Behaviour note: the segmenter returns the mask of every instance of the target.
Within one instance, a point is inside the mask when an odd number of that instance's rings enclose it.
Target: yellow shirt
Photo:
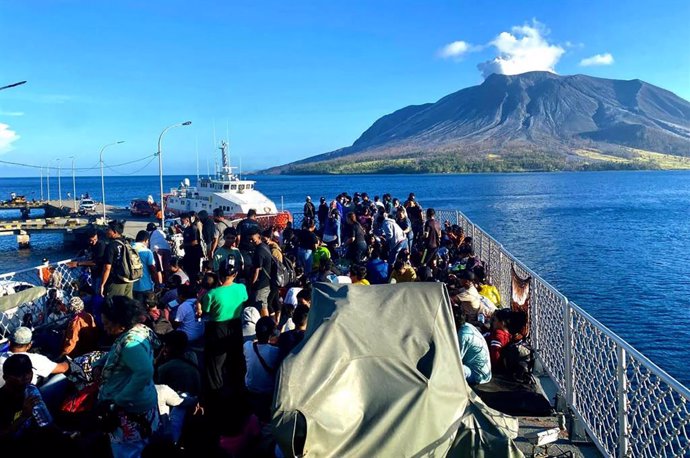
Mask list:
[[[353,282],[353,284],[368,285],[370,285],[369,281],[366,279],[362,279],[356,282]]]
[[[485,297],[495,304],[497,307],[501,307],[501,297],[499,292],[497,288],[492,285],[484,284],[478,290],[479,294]]]

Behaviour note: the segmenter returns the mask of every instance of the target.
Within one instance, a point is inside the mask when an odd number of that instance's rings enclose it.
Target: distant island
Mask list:
[[[562,76],[547,72],[530,72],[518,75],[491,75],[480,85],[463,89],[432,103],[405,107],[378,119],[351,146],[262,171],[267,174],[442,173],[642,169],[690,169],[690,103],[668,91],[639,80],[622,81],[580,75]]]

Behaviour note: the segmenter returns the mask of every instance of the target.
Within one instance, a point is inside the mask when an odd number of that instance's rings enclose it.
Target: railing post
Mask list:
[[[564,370],[566,404],[571,408],[575,408],[575,397],[573,388],[572,359],[572,331],[571,327],[572,317],[572,310],[567,299],[565,301],[563,313],[563,330],[564,352],[565,365]]]
[[[455,214],[456,218],[455,223],[456,224],[459,226],[461,226],[460,216],[460,212],[457,210],[456,209]]]
[[[625,349],[622,345],[617,345],[617,379],[618,411],[618,431],[619,435],[618,442],[618,458],[624,458],[629,457],[628,424],[628,408],[627,395],[628,391],[627,368],[627,355]]]

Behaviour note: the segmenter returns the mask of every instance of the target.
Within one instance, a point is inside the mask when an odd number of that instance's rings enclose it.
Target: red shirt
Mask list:
[[[491,334],[487,340],[488,346],[489,344],[489,349],[492,367],[495,367],[498,363],[501,357],[501,352],[503,348],[511,342],[511,334],[504,330],[494,330]]]

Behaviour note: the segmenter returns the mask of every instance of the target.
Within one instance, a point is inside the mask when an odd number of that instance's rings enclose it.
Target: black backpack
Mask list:
[[[283,256],[283,263],[279,262],[275,257],[272,257],[272,271],[271,280],[274,286],[281,288],[281,287],[285,287],[295,282],[297,277],[295,271],[294,264],[287,256]]]

